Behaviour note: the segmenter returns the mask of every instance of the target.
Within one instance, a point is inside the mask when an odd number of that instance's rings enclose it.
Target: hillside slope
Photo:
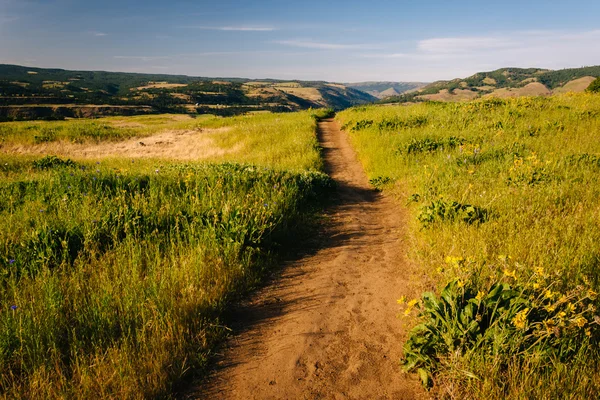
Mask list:
[[[524,69],[520,68],[504,68],[488,72],[481,72],[463,79],[458,78],[448,81],[438,81],[428,85],[412,93],[391,97],[383,101],[389,103],[413,101],[459,101],[470,100],[481,97],[498,97],[502,98],[526,96],[543,96],[555,93],[576,92],[583,92],[596,77],[600,76],[600,66],[558,70],[557,71],[535,68]]]
[[[213,78],[178,75],[146,74],[93,71],[71,71],[59,69],[48,69],[9,65],[0,65],[0,119],[8,120],[19,119],[52,118],[155,112],[198,113],[203,114],[234,115],[251,111],[275,111],[280,112],[327,107],[339,110],[350,106],[376,101],[375,97],[344,85],[321,82],[264,80],[258,81],[239,78]]]
[[[395,96],[421,88],[427,85],[427,83],[417,82],[390,82],[382,81],[380,82],[368,82],[346,83],[344,84],[345,86],[360,90],[378,98],[383,99],[388,97]]]

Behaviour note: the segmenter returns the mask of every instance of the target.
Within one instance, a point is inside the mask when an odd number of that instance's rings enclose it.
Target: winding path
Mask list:
[[[323,148],[327,172],[338,184],[337,197],[326,213],[324,225],[312,252],[287,265],[280,276],[247,304],[236,311],[236,332],[209,379],[189,398],[229,399],[412,399],[425,397],[416,379],[401,373],[399,364],[402,344],[406,334],[403,321],[395,316],[399,310],[395,302],[401,295],[414,296],[417,289],[411,282],[415,280],[414,271],[406,257],[405,215],[401,206],[370,188],[364,171],[351,147],[346,133],[341,131],[334,120],[325,120],[319,123],[319,139]]]

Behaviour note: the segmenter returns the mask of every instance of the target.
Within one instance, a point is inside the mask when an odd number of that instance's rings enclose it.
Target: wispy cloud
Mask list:
[[[103,37],[108,36],[108,34],[103,32],[97,31],[91,31],[93,32],[89,32],[92,36],[97,37]]]
[[[227,31],[252,32],[266,32],[275,31],[279,29],[271,26],[188,26],[185,28],[196,29],[206,30]]]
[[[118,55],[112,57],[116,59],[127,60],[132,60],[148,62],[149,61],[164,60],[168,60],[173,58],[169,56],[123,56]]]
[[[497,49],[504,49],[517,46],[518,42],[509,37],[450,37],[446,38],[437,38],[422,40],[418,42],[418,50],[430,53],[464,53],[476,51],[481,51]]]
[[[478,36],[462,37],[441,37],[424,39],[413,42],[412,51],[405,46],[397,51],[385,53],[368,52],[355,54],[359,57],[371,60],[371,67],[384,69],[395,66],[398,71],[409,68],[421,69],[424,75],[422,79],[446,79],[470,75],[483,69],[488,70],[509,66],[516,67],[538,67],[555,69],[600,64],[600,53],[593,51],[600,40],[600,30],[576,31],[554,30],[556,31],[517,31]]]
[[[360,54],[359,56],[363,58],[369,58],[384,59],[405,58],[411,58],[413,55],[405,53],[371,53],[367,54]]]
[[[333,43],[319,42],[307,40],[279,40],[272,43],[274,43],[282,45],[303,48],[315,49],[328,50],[368,50],[379,49],[382,47],[379,45],[363,44],[349,44]]]
[[[15,16],[1,16],[0,14],[0,26],[19,20],[19,17]]]

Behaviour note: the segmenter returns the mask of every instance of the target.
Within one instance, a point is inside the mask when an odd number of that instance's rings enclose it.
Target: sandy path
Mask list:
[[[31,145],[11,144],[0,147],[0,152],[10,154],[35,154],[39,155],[50,154],[60,156],[78,158],[93,158],[91,159],[114,157],[141,158],[161,158],[179,160],[199,160],[222,156],[240,150],[236,147],[225,149],[221,148],[216,145],[210,135],[226,132],[227,128],[217,129],[166,130],[147,137],[129,139],[116,142],[86,143],[80,144],[69,142],[54,142]]]
[[[328,211],[325,225],[318,240],[320,246],[311,253],[288,265],[278,279],[234,314],[237,332],[209,380],[189,398],[224,399],[412,399],[425,397],[416,379],[402,374],[399,365],[402,341],[406,334],[403,321],[395,316],[399,310],[395,302],[401,295],[414,296],[416,287],[410,284],[412,272],[405,255],[403,212],[399,205],[370,189],[366,176],[349,143],[346,133],[341,132],[334,121],[327,120],[318,124],[328,172],[338,183],[338,199]]]

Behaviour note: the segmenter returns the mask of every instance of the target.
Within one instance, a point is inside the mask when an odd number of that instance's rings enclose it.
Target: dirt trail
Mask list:
[[[320,140],[323,147],[327,171],[338,184],[338,200],[328,210],[325,226],[319,237],[319,249],[286,266],[281,276],[236,313],[237,326],[233,330],[243,330],[234,336],[209,381],[189,398],[224,399],[411,399],[425,397],[416,379],[401,373],[399,365],[402,341],[406,334],[403,321],[395,317],[398,310],[395,300],[402,295],[413,296],[416,289],[411,283],[411,268],[406,259],[404,214],[401,207],[370,188],[366,176],[345,134],[332,119],[319,123]]]

